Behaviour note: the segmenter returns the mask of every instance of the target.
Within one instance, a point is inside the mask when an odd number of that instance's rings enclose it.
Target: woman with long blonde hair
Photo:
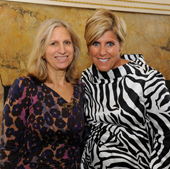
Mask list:
[[[34,43],[32,51],[29,57],[28,66],[28,76],[17,78],[12,85],[9,91],[9,94],[3,110],[2,129],[0,157],[0,169],[15,168],[19,169],[24,168],[41,168],[45,169],[70,168],[80,169],[80,145],[82,141],[82,134],[84,127],[83,105],[84,101],[84,86],[79,80],[76,72],[75,65],[78,60],[80,52],[80,44],[79,39],[67,22],[57,19],[50,19],[43,22],[38,30]]]

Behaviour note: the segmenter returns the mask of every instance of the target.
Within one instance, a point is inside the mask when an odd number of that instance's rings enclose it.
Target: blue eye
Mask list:
[[[114,45],[112,42],[108,42],[109,43],[107,43],[109,47],[110,45],[110,47]]]
[[[99,42],[94,42],[93,45],[95,46],[99,46]]]

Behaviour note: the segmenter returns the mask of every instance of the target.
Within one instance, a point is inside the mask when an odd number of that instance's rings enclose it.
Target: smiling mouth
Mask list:
[[[68,56],[55,56],[54,58],[58,60],[64,60],[68,58]]]
[[[100,61],[104,63],[108,61],[109,59],[110,58],[106,59],[97,59]]]

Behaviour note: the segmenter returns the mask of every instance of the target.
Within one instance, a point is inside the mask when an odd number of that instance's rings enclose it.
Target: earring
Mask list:
[[[123,51],[120,53],[121,58],[124,54],[126,54],[126,51],[121,50]]]

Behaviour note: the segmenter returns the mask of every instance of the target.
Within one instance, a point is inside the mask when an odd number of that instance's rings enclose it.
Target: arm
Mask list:
[[[7,100],[4,106],[3,112],[2,123],[2,129],[0,147],[0,168],[10,169],[15,168],[18,162],[19,158],[20,148],[20,144],[24,128],[25,128],[25,114],[24,116],[25,111],[24,107],[23,100],[25,89],[22,85],[22,81],[18,79],[16,79],[10,89],[9,92]]]
[[[153,169],[164,169],[169,168],[170,160],[170,95],[167,88],[166,88],[164,79],[161,73],[157,72],[158,71],[153,71],[149,76],[148,81],[147,79],[144,94],[146,99],[145,106],[146,104],[148,122],[151,127],[153,132],[152,137],[152,147],[151,151],[150,168]]]
[[[87,101],[87,96],[88,98],[87,93],[88,87],[87,86],[84,74],[84,72],[83,72],[81,77],[81,81],[84,85],[84,99],[83,97],[84,102],[83,106],[84,110],[84,114],[85,128],[83,134],[83,143],[85,144],[88,138],[90,132],[90,128],[87,120],[88,116],[88,108],[86,103]]]

